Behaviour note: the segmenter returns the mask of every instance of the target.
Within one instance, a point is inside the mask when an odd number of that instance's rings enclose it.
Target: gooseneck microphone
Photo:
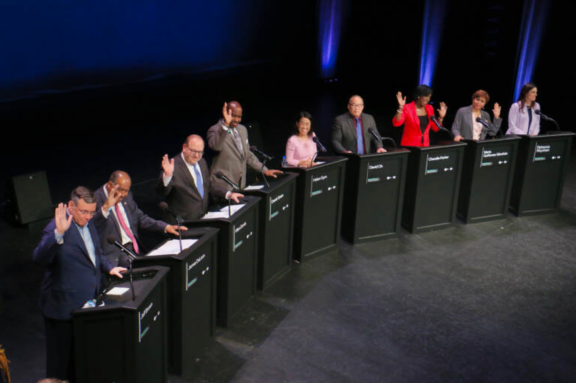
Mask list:
[[[181,224],[183,220],[180,216],[176,214],[169,209],[169,205],[165,202],[160,202],[159,206],[161,210],[166,212],[173,216],[176,220],[177,224],[177,229],[179,236],[180,252],[184,251],[183,250],[182,243],[182,234],[180,228]]]
[[[314,135],[313,140],[320,149],[320,152],[324,153],[327,152],[326,148],[323,146],[319,139],[315,136]]]
[[[261,151],[255,146],[251,146],[250,149],[251,151],[260,155],[267,161],[270,161],[274,158]]]
[[[220,179],[221,179],[233,188],[233,189],[240,190],[240,187],[235,183],[228,178],[222,171],[219,171],[214,174]]]
[[[132,265],[133,261],[136,257],[132,252],[117,241],[113,235],[109,235],[107,238],[108,243],[113,244],[120,248],[122,252],[124,252],[127,256],[129,264],[128,272],[131,289],[132,297],[133,302],[136,298],[134,286],[133,281],[133,276],[132,272],[133,264]]]
[[[560,131],[559,125],[558,124],[553,118],[549,117],[542,113],[541,112],[539,109],[535,109],[535,113],[540,116],[543,120],[552,122],[555,124],[557,131]]]
[[[440,130],[444,131],[448,133],[453,140],[454,138],[454,136],[452,132],[445,128],[441,126],[439,122],[438,121],[435,116],[431,116],[430,118],[439,129]]]

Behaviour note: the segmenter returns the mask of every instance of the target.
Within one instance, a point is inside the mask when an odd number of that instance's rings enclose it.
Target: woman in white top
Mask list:
[[[511,106],[508,118],[508,129],[505,135],[538,135],[540,130],[540,115],[535,112],[540,111],[540,105],[535,101],[537,96],[537,88],[533,83],[528,83],[522,87],[518,101]]]
[[[494,103],[493,111],[494,119],[492,121],[488,112],[481,109],[489,102],[490,98],[487,92],[483,90],[478,90],[472,96],[472,105],[465,107],[459,109],[454,120],[452,127],[452,131],[454,135],[454,141],[458,142],[463,139],[474,140],[484,140],[487,135],[494,136],[498,131],[501,125],[502,119],[500,118],[501,108],[498,103]],[[487,126],[477,121],[479,117]]]

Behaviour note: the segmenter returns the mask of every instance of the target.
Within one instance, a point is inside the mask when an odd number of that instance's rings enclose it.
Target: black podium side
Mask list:
[[[504,138],[481,141],[465,140],[468,146],[465,151],[457,215],[465,223],[479,222],[496,219],[504,218],[507,214],[519,142],[519,137],[506,137]]]
[[[566,172],[569,165],[571,145],[575,134],[570,131],[554,134],[531,137],[527,136],[522,136],[520,141],[518,157],[510,203],[510,208],[515,215],[520,216],[556,212],[560,204]]]
[[[443,228],[450,225],[455,221],[463,160],[466,143],[452,143],[454,144],[426,147],[407,147],[411,152],[408,163],[405,198],[403,207],[402,224],[408,231],[412,233]]]
[[[346,183],[344,197],[342,228],[343,237],[353,244],[376,240],[396,234],[400,228],[407,164],[410,151],[405,149],[392,149],[385,153],[364,155],[350,154],[344,154],[348,159],[346,167]]]
[[[292,260],[293,246],[294,212],[297,174],[285,173],[276,179],[270,177],[269,185],[259,190],[243,191],[244,195],[255,195],[261,197],[259,212],[259,234],[257,287],[261,290],[265,289],[276,279],[290,269]]]
[[[167,382],[166,322],[167,318],[166,303],[166,275],[170,269],[159,266],[133,270],[134,287],[137,299],[133,300],[130,290],[120,296],[107,296],[103,306],[77,310],[73,313],[73,318],[77,383],[92,383],[111,382],[138,383],[143,382],[158,383]],[[121,283],[115,283],[111,286],[130,287],[127,275]]]
[[[345,173],[347,159],[342,157],[317,158],[317,161],[325,163],[309,168],[287,167],[285,171],[298,173],[296,199],[296,213],[294,225],[294,259],[302,263],[313,256],[320,255],[337,247],[340,235]]]
[[[185,223],[188,228],[195,227],[213,227],[219,229],[218,238],[217,281],[217,325],[227,327],[232,319],[251,298],[256,290],[256,279],[258,244],[258,219],[260,198],[255,196],[247,196],[240,202],[246,205],[229,218],[206,219]]]
[[[203,356],[205,348],[214,336],[216,317],[216,271],[217,239],[218,229],[208,227],[195,229],[183,233],[183,238],[198,239],[195,243],[189,248],[176,255],[139,256],[134,262],[134,267],[143,267],[153,265],[167,266],[171,270],[167,278],[167,309],[169,314],[168,321],[168,365],[170,373],[186,376],[191,376],[195,374],[194,364],[190,362]]]

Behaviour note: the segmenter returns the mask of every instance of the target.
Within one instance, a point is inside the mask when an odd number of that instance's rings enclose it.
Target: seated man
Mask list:
[[[97,201],[97,211],[94,217],[94,222],[99,234],[101,246],[105,254],[113,265],[118,265],[124,267],[128,267],[128,258],[116,245],[108,242],[108,238],[112,237],[136,255],[144,253],[141,249],[140,236],[142,230],[162,232],[178,235],[177,227],[151,218],[139,209],[130,191],[131,185],[131,177],[124,171],[114,171],[108,182],[97,190],[95,194]],[[184,231],[186,227],[181,226],[180,229]]]
[[[86,302],[95,298],[101,291],[101,273],[112,275],[122,278],[121,272],[127,269],[119,267],[113,267],[103,254],[96,229],[90,222],[96,211],[96,200],[91,190],[80,186],[73,190],[67,207],[61,202],[55,211],[55,217],[44,229],[41,240],[33,254],[33,260],[46,266],[41,287],[39,302],[45,319],[47,367],[46,376],[74,380],[73,338],[72,311],[82,308]]]
[[[185,221],[192,221],[201,218],[208,210],[210,194],[220,198],[231,199],[238,203],[244,195],[237,193],[233,193],[212,184],[210,178],[206,162],[202,157],[204,150],[204,141],[199,135],[189,135],[183,145],[181,154],[169,160],[167,154],[163,156],[162,165],[163,170],[157,185],[157,192],[164,197],[169,206],[170,210],[179,216]],[[165,213],[164,219],[170,222],[176,222],[175,218]]]

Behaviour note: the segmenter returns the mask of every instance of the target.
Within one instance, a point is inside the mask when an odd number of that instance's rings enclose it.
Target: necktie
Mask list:
[[[361,123],[359,118],[355,118],[356,122],[356,126],[357,144],[357,153],[360,154],[364,154],[364,148],[363,135]]]
[[[193,166],[196,176],[196,186],[202,198],[204,198],[203,181],[202,176],[199,170],[198,169],[198,164],[196,164]]]
[[[124,231],[130,239],[131,240],[136,254],[139,254],[139,250],[137,242],[132,233],[130,229],[124,220],[119,207],[117,203],[115,206],[116,215],[121,226]]]
[[[232,130],[236,143],[236,145],[241,154],[242,152],[243,154],[243,149],[241,139],[238,132],[236,128],[232,129]]]

